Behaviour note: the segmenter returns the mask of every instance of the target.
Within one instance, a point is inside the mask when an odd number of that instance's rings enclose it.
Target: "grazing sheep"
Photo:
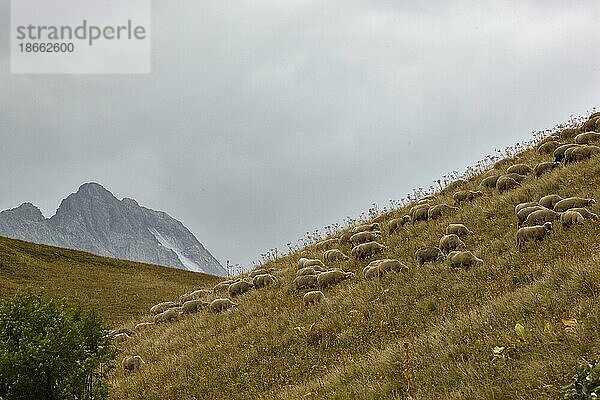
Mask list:
[[[395,233],[396,232],[402,227],[407,224],[411,222],[411,218],[410,215],[405,215],[402,217],[393,219],[388,222],[388,228],[389,234]]]
[[[322,291],[308,291],[310,292],[305,293],[303,297],[303,301],[306,307],[310,306],[315,305],[324,301],[325,297]]]
[[[520,158],[516,156],[512,158],[507,158],[501,159],[494,163],[493,167],[492,168],[496,170],[501,170],[506,166],[509,164],[513,164]]]
[[[542,144],[538,147],[538,151],[540,155],[544,155],[551,154],[560,146],[560,142],[556,141],[557,140],[553,140]]]
[[[413,225],[418,221],[426,221],[428,218],[428,213],[430,206],[428,205],[420,205],[422,206],[418,206],[411,209],[411,216]]]
[[[418,249],[415,253],[415,258],[419,265],[422,265],[428,262],[436,262],[443,261],[444,256],[441,250],[437,247],[426,246]]]
[[[521,186],[517,181],[510,177],[503,175],[498,179],[496,187],[500,192],[504,192]]]
[[[582,208],[588,206],[593,205],[597,202],[593,199],[589,199],[577,197],[569,197],[571,198],[566,198],[556,203],[554,207],[554,211],[561,212],[566,211],[572,208]]]
[[[382,253],[386,248],[386,247],[376,242],[372,241],[373,242],[364,243],[359,245],[352,248],[351,252],[354,257],[358,260],[363,260],[367,258],[376,254]]]
[[[513,173],[508,173],[503,176],[508,177],[513,179],[517,182],[520,183],[526,179],[527,179],[527,175],[517,174],[519,173],[511,172]]]
[[[429,204],[431,200],[429,199],[422,199],[417,202],[417,205]]]
[[[298,269],[313,266],[318,266],[323,267],[325,266],[321,260],[317,259],[313,259],[301,258],[298,262]]]
[[[332,238],[330,239],[322,240],[315,245],[316,249],[319,250],[327,249],[331,247],[336,246],[340,244],[340,238]]]
[[[444,188],[444,192],[445,192],[453,191],[467,184],[469,182],[464,179],[458,179],[450,183]]]
[[[125,373],[131,373],[135,371],[139,370],[144,363],[143,359],[139,356],[130,356],[123,358],[121,365]]]
[[[538,163],[534,168],[534,174],[536,178],[538,178],[544,174],[551,171],[556,168],[559,168],[561,164],[558,162],[541,162],[543,163]]]
[[[556,148],[556,149],[553,153],[554,161],[556,162],[560,162],[564,159],[565,155],[565,152],[570,148],[575,147],[579,147],[580,145],[572,143],[568,143],[560,146]]]
[[[227,280],[219,283],[213,287],[213,293],[228,292],[231,284],[234,283],[234,280]]]
[[[277,283],[277,281],[276,277],[270,274],[261,274],[263,275],[258,275],[253,278],[253,285],[256,289],[260,289]]]
[[[350,238],[354,233],[350,230],[340,236],[340,245],[343,245],[348,243],[350,239]]]
[[[465,201],[471,201],[483,195],[484,194],[480,191],[463,190],[457,192],[453,194],[453,199],[456,205],[458,205]]]
[[[395,259],[382,259],[376,264],[382,274],[391,273],[398,273],[403,271],[407,269],[408,267],[400,262],[399,260]]]
[[[536,202],[527,202],[523,203],[519,203],[516,207],[515,205],[515,214],[516,214],[521,210],[525,208],[530,207],[536,206],[539,204]]]
[[[350,239],[351,245],[356,246],[363,243],[374,241],[380,238],[381,236],[381,232],[379,231],[366,231],[364,232],[360,232],[353,235]]]
[[[112,341],[114,344],[118,344],[126,341],[131,338],[130,337],[127,333],[119,333],[115,335],[114,335],[112,339]]]
[[[528,215],[528,216],[524,223],[525,226],[531,226],[542,225],[546,222],[552,222],[560,218],[560,213],[554,211],[549,209],[544,209],[540,210],[537,210]]]
[[[177,320],[179,315],[178,311],[174,308],[170,308],[161,313],[154,316],[154,323],[157,324],[163,323],[172,322]]]
[[[195,300],[203,298],[212,294],[212,290],[200,289],[199,289],[183,295],[179,297],[179,303],[182,304],[186,302],[191,300]]]
[[[379,223],[372,223],[370,224],[365,224],[357,226],[351,229],[351,232],[354,234],[361,232],[370,231],[380,231],[381,229]]]
[[[582,132],[592,131],[596,127],[598,119],[598,117],[593,115],[596,115],[594,114],[588,118],[588,120],[584,122],[580,128]]]
[[[568,164],[573,162],[584,161],[589,159],[595,156],[600,155],[600,147],[591,145],[587,145],[581,147],[568,149],[565,153],[565,163]]]
[[[335,269],[328,271],[322,273],[317,276],[317,286],[322,289],[335,284],[342,282],[343,280],[350,279],[354,277],[354,272],[346,272],[340,269]]]
[[[134,329],[136,332],[140,332],[143,331],[152,326],[154,326],[154,323],[152,322],[143,322],[135,325]]]
[[[541,197],[538,203],[538,204],[544,207],[549,209],[553,209],[556,204],[564,198],[559,195],[555,194],[550,194],[552,195],[548,195]]]
[[[150,310],[150,314],[152,315],[156,315],[161,313],[165,311],[170,308],[177,307],[178,305],[177,303],[169,301],[165,302],[164,302],[154,305]]]
[[[323,258],[326,263],[331,263],[339,261],[345,261],[349,260],[349,257],[348,257],[339,250],[337,249],[331,249],[326,251],[325,251],[323,255]],[[362,232],[365,233],[371,233],[369,232]],[[361,234],[363,233],[359,233],[359,235]],[[354,234],[353,237],[355,236]]]
[[[542,210],[546,209],[546,208],[540,205],[534,205],[536,206],[526,207],[522,209],[517,213],[518,225],[519,226],[523,225],[523,224],[531,213],[536,212],[534,211]]]
[[[600,139],[600,133],[590,131],[578,134],[575,138],[575,143],[580,144],[588,144],[591,142],[599,141]],[[595,123],[594,126],[595,128]]]
[[[433,220],[431,219],[436,219],[442,216],[454,211],[458,211],[460,209],[457,207],[453,207],[446,204],[439,204],[431,207],[428,212],[428,219]]]
[[[275,268],[268,268],[270,269],[263,268],[259,268],[261,269],[257,269],[250,272],[249,277],[250,278],[254,278],[254,277],[259,275],[270,274],[275,271]]]
[[[301,269],[297,271],[297,276],[312,275],[316,275],[321,272],[324,272],[325,270],[324,268],[316,266],[312,266],[314,267],[306,267]]]
[[[254,285],[252,283],[242,280],[229,285],[229,293],[231,297],[235,297],[243,294],[253,289]]]
[[[465,225],[458,223],[452,223],[447,226],[446,231],[446,235],[455,234],[460,237],[465,237],[473,234],[473,232],[468,229]]]
[[[487,177],[482,180],[480,186],[485,188],[494,189],[496,188],[497,182],[500,177],[500,175],[492,175]]]
[[[526,227],[520,228],[517,232],[516,236],[517,248],[523,245],[529,241],[540,241],[544,239],[546,235],[548,235],[552,229],[552,222],[547,222],[540,226],[536,226]]]
[[[181,313],[182,315],[188,314],[195,313],[200,311],[210,304],[210,303],[197,299],[195,300],[191,300],[186,302],[182,304],[182,308]]]
[[[475,256],[472,252],[468,251],[453,251],[447,256],[451,268],[469,268],[474,267],[479,265],[483,265],[483,260]]]
[[[507,169],[507,174],[510,174],[515,173],[521,175],[527,175],[531,173],[533,169],[529,166],[525,164],[516,164],[511,166]]]
[[[300,291],[306,289],[311,289],[316,288],[317,284],[317,279],[318,275],[314,274],[316,275],[305,275],[299,276],[293,280],[296,291]]]
[[[576,211],[570,210],[568,210],[561,214],[560,218],[562,225],[563,229],[566,229],[570,227],[575,224],[579,224],[583,223],[585,219],[582,215],[582,214]]]
[[[574,211],[579,213],[585,218],[583,219],[598,220],[598,215],[595,214],[589,211],[588,209],[584,208],[572,208],[567,211]]]
[[[380,278],[382,274],[378,264],[372,265],[370,264],[363,268],[363,275],[366,280],[376,279]]]
[[[228,298],[217,298],[219,299],[214,299],[209,305],[210,310],[214,313],[219,313],[226,310],[237,306],[238,304],[233,302]]]
[[[459,250],[463,250],[465,247],[465,243],[461,240],[459,236],[455,234],[444,235],[440,240],[439,247],[444,253],[448,253],[452,251]]]

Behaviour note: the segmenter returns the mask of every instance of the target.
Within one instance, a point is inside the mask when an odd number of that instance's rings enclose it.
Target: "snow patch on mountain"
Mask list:
[[[150,233],[154,236],[161,245],[167,249],[172,251],[176,254],[180,261],[186,269],[191,271],[198,272],[205,272],[201,266],[189,258],[184,255],[181,249],[176,246],[174,243],[164,236],[154,228],[149,228]]]

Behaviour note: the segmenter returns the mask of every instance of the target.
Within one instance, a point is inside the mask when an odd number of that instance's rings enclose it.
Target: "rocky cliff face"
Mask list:
[[[126,198],[119,200],[98,183],[86,183],[62,201],[55,215],[46,220],[40,210],[30,203],[25,203],[14,209],[0,212],[0,235],[33,242],[82,250],[104,256],[156,264],[218,275],[225,275],[226,271],[183,224],[163,212],[153,210],[140,206],[135,200]]]

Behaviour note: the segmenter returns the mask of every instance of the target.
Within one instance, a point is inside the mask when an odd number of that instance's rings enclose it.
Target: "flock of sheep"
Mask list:
[[[313,306],[326,300],[324,290],[344,281],[355,277],[355,273],[344,270],[341,266],[352,259],[358,262],[369,262],[362,270],[364,280],[379,279],[391,273],[401,273],[409,268],[397,259],[377,258],[388,248],[384,243],[380,221],[356,226],[337,237],[329,238],[315,244],[313,250],[322,251],[320,258],[306,258],[308,250],[303,251],[297,263],[295,277],[291,283],[296,293],[303,293],[302,299],[305,306]],[[133,330],[123,329],[111,332],[115,342],[125,341],[133,335],[158,324],[173,322],[186,315],[206,310],[215,313],[220,313],[238,305],[230,299],[239,297],[250,291],[277,285],[280,280],[273,275],[274,270],[261,268],[250,272],[247,276],[221,282],[209,289],[200,289],[181,295],[178,302],[162,302],[151,307],[152,322],[138,323]],[[600,113],[596,113],[578,130],[571,130],[573,143],[560,143],[566,137],[554,134],[543,140],[537,148],[540,155],[552,155],[555,160],[542,162],[534,166],[515,164],[508,167],[505,173],[498,172],[511,160],[502,160],[486,173],[480,183],[481,190],[496,190],[503,192],[517,188],[531,175],[537,178],[554,169],[574,162],[581,161],[600,154],[600,147],[589,144],[600,140],[600,134],[590,130],[600,130]],[[528,242],[542,240],[552,230],[553,222],[560,221],[564,230],[590,219],[597,220],[597,215],[585,208],[595,204],[595,200],[576,197],[563,198],[555,193],[543,197],[536,202],[528,202],[515,205],[518,229],[516,235],[516,243],[518,248]],[[441,194],[453,192],[453,205],[442,203],[436,204],[438,196],[428,195],[416,203],[406,215],[388,221],[385,236],[389,237],[400,233],[406,225],[432,220],[451,215],[459,210],[462,205],[485,195],[483,191],[461,190],[467,181],[459,179],[446,187]],[[463,223],[455,222],[447,225],[443,235],[435,245],[421,247],[413,254],[418,265],[447,260],[451,268],[468,268],[482,265],[484,261],[466,249],[465,238],[474,234]],[[143,362],[140,356],[124,357],[122,364],[124,371],[131,372],[139,369]],[[229,297],[221,297],[225,292]]]

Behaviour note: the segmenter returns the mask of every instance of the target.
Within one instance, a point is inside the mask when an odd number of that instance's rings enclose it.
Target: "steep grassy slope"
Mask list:
[[[0,237],[0,298],[7,298],[19,291],[30,289],[56,299],[65,298],[96,309],[111,323],[117,324],[147,311],[150,306],[159,300],[172,298],[177,299],[173,294],[186,291],[200,285],[214,284],[216,277],[157,266],[105,258],[87,253],[31,243]]]
[[[254,291],[238,298],[239,306],[218,316],[203,312],[169,325],[156,327],[122,345],[125,355],[141,355],[147,362],[139,372],[125,377],[119,370],[113,378],[113,399],[259,399],[348,399],[406,399],[407,375],[414,375],[413,396],[418,399],[505,399],[554,398],[580,359],[600,352],[600,225],[595,221],[564,231],[558,226],[545,241],[515,248],[516,219],[513,206],[523,201],[535,201],[547,194],[600,198],[600,158],[557,169],[539,179],[529,177],[520,188],[503,194],[490,190],[482,197],[464,206],[454,215],[409,226],[392,236],[384,234],[383,241],[388,247],[383,257],[397,258],[409,266],[409,271],[366,282],[360,273],[367,262],[351,261],[335,265],[356,273],[356,277],[326,290],[327,303],[309,308],[304,307],[301,296],[291,286],[300,252],[280,258],[264,266],[275,268],[279,283],[274,287]],[[467,270],[452,270],[443,263],[416,265],[413,251],[424,245],[436,245],[449,222],[464,222],[475,234],[466,240],[467,248],[486,261],[483,266]],[[519,155],[521,161],[530,165],[552,158],[528,149]],[[406,207],[377,217],[384,227],[389,219],[408,213]],[[525,327],[528,339],[521,341],[514,332],[517,322]],[[476,190],[483,176],[473,176],[465,187]],[[437,203],[452,203],[451,193],[438,195]],[[501,357],[492,360],[494,346],[506,347]],[[566,330],[562,318],[573,317],[578,323]],[[322,253],[309,246],[306,256],[321,257]],[[409,343],[406,355],[402,344]]]

